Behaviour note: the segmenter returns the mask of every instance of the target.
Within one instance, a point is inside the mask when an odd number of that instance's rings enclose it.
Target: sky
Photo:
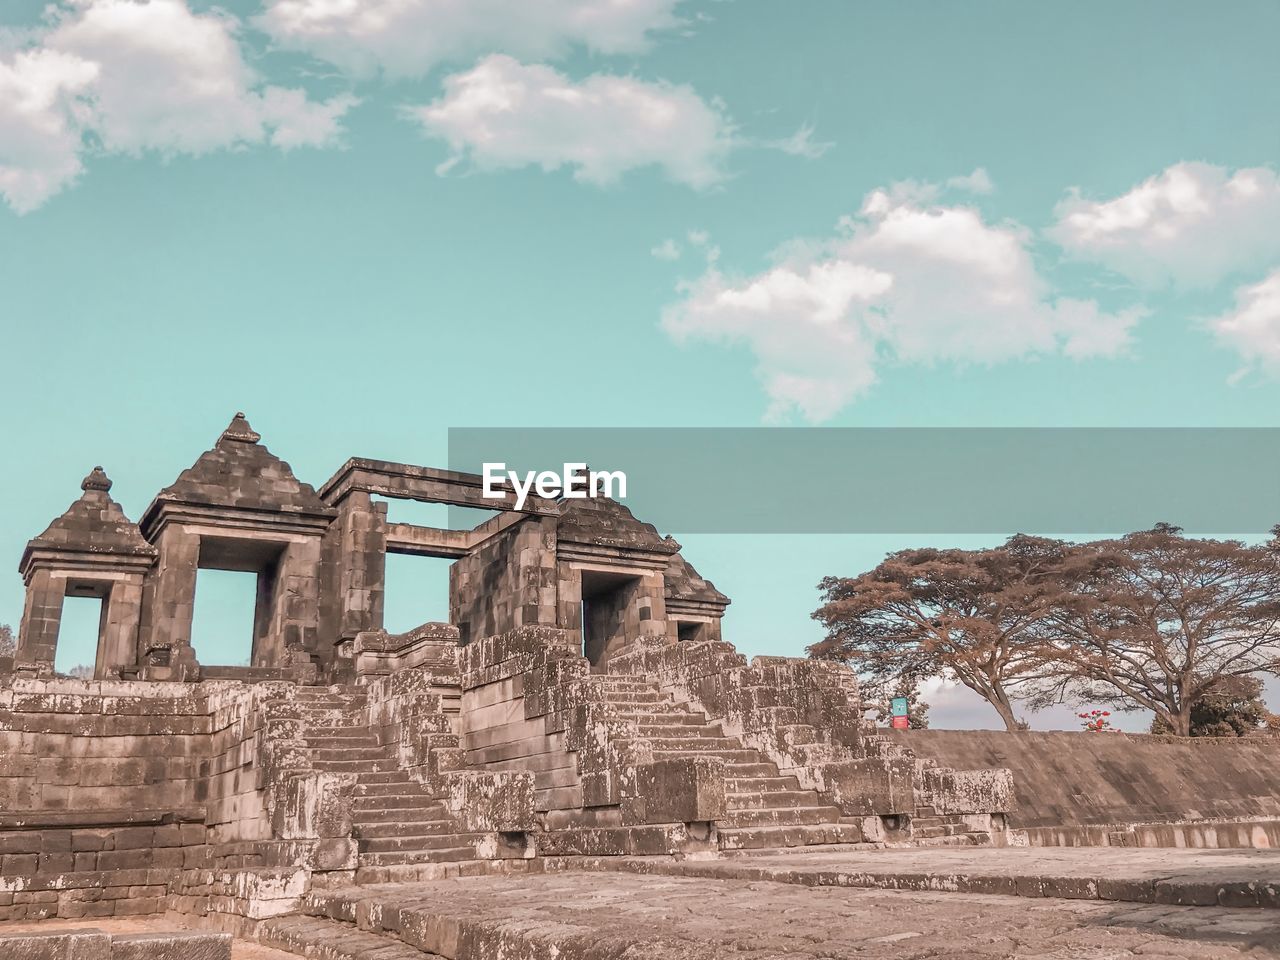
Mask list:
[[[0,10],[0,319],[6,470],[0,472],[0,556],[12,557],[77,495],[80,478],[100,462],[130,517],[214,441],[234,412],[243,409],[268,446],[317,486],[351,455],[442,465],[450,426],[1280,426],[1280,63],[1274,55],[1280,5],[1242,0],[1226,11],[1191,2],[1100,3],[619,0],[235,0],[217,6],[197,0],[8,0]],[[799,654],[820,635],[810,617],[822,575],[857,573],[922,538],[689,536],[673,531],[697,567],[734,598],[725,631],[745,653]],[[394,628],[438,615],[441,574],[396,563],[389,574],[388,618]],[[935,724],[989,725],[995,714],[959,691],[933,693]],[[16,571],[0,581],[0,622],[18,622],[23,591]],[[206,576],[197,604],[215,611],[241,587]],[[241,629],[229,620],[206,626],[210,650]]]

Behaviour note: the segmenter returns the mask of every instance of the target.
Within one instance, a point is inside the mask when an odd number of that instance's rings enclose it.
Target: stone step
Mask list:
[[[342,761],[357,761],[392,760],[388,750],[380,746],[343,746],[335,747],[329,746],[312,748],[313,760]]]
[[[476,846],[472,845],[426,850],[360,854],[360,868],[403,865],[419,863],[436,863],[477,859]]]
[[[393,810],[420,809],[427,805],[441,802],[440,798],[431,796],[426,790],[421,790],[390,795],[357,796],[352,799],[352,810],[369,812]]]
[[[340,731],[348,731],[354,728],[363,731],[367,731],[368,723],[364,711],[355,711],[345,712],[328,710],[312,714],[304,711],[303,722],[308,733],[325,734]]]
[[[418,822],[431,822],[448,817],[448,811],[437,807],[438,801],[431,801],[423,803],[396,807],[372,808],[352,808],[352,823],[364,826],[372,826],[378,824],[404,824]]]
[[[358,782],[355,789],[354,794],[356,799],[399,796],[426,796],[427,792],[425,787],[417,781],[407,778],[403,781],[372,783]]]
[[[851,824],[823,823],[824,824],[740,828],[722,827],[718,830],[720,846],[724,850],[776,849],[811,845],[828,844],[861,843],[865,840],[857,826]]]
[[[758,754],[754,757],[744,761],[726,763],[726,778],[775,778],[779,776],[779,771],[774,763],[761,760]]]
[[[842,815],[838,807],[825,806],[790,807],[777,809],[751,809],[731,810],[724,819],[725,824],[732,827],[773,826],[831,823],[837,823]]]
[[[607,702],[617,706],[633,706],[656,705],[660,704],[668,707],[672,706],[672,699],[667,695],[655,692],[623,692],[615,693],[611,691],[605,691]]]
[[[683,753],[704,753],[726,751],[741,751],[745,749],[737,738],[718,737],[709,735],[698,737],[661,738],[646,737],[642,739],[650,744],[654,751],[675,751]],[[625,742],[627,738],[618,738],[620,742]]]
[[[699,749],[690,747],[681,749],[654,749],[653,754],[654,759],[669,759],[689,756],[695,754],[702,756],[717,756],[729,763],[751,764],[759,760],[759,755],[756,750],[744,749]]]
[[[399,761],[395,759],[382,758],[376,759],[355,759],[347,760],[317,758],[313,759],[313,767],[317,770],[332,772],[370,773],[399,772]]]
[[[362,838],[357,841],[361,857],[372,855],[404,853],[422,853],[443,849],[453,849],[470,843],[473,853],[475,842],[481,838],[481,834],[463,834],[456,832],[456,824],[453,830],[447,832],[431,833],[425,832],[410,836],[366,839]]]
[[[342,728],[342,733],[316,733],[312,731],[303,732],[303,738],[311,749],[366,747],[381,748],[382,746],[376,737],[358,728]]]
[[[368,703],[367,698],[337,697],[303,699],[295,698],[292,702],[307,714],[335,711],[363,711],[367,709]]]
[[[725,735],[719,723],[702,725],[693,724],[655,723],[640,721],[638,725],[638,730],[641,735],[647,738],[676,738],[687,739],[712,737],[722,739]]]
[[[258,926],[257,939],[262,945],[314,960],[393,960],[427,960],[438,955],[425,953],[399,940],[357,929],[354,925],[312,916],[290,915],[265,920]]]
[[[751,792],[726,792],[726,802],[729,810],[736,811],[755,809],[775,809],[821,805],[821,799],[815,791],[797,789]]]
[[[615,711],[614,716],[619,719],[630,720],[640,723],[649,723],[669,725],[678,725],[699,727],[708,724],[705,715],[700,713],[684,713],[668,711],[639,712]]]
[[[370,840],[403,837],[416,837],[458,833],[458,824],[453,818],[435,819],[430,817],[436,815],[444,815],[447,811],[441,810],[436,812],[424,811],[422,819],[414,821],[374,822],[356,821],[356,837]]]
[[[358,786],[393,783],[404,783],[415,782],[404,769],[396,769],[392,770],[373,770],[360,773]]]
[[[739,777],[725,776],[725,789],[727,793],[752,793],[796,790],[800,789],[798,780],[793,776],[780,776],[771,776]]]

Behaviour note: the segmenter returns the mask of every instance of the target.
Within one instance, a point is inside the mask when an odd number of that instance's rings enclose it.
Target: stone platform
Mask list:
[[[616,858],[577,861],[575,868],[657,875],[776,882],[813,887],[875,888],[893,890],[968,893],[1023,897],[1095,900],[1197,906],[1280,908],[1280,851],[1251,849],[1087,848],[950,848],[844,849],[762,853],[715,860]]]
[[[261,930],[264,942],[310,956],[331,956],[336,960],[363,960],[376,945],[418,948],[421,953],[459,960],[499,957],[682,958],[873,957],[1045,957],[1078,960],[1125,957],[1227,958],[1271,955],[1280,948],[1280,915],[1268,910],[1159,905],[898,890],[873,890],[703,876],[667,876],[569,871],[370,887],[312,895],[304,908],[306,915],[267,921]],[[352,952],[326,952],[324,945],[345,943]],[[398,960],[413,960],[413,954],[388,953]],[[746,865],[746,861],[718,865],[727,869]]]

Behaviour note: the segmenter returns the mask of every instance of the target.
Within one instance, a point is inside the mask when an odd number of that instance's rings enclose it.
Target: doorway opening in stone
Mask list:
[[[54,667],[56,673],[81,679],[90,679],[95,675],[99,642],[106,608],[105,593],[100,587],[71,585],[63,601],[55,654]]]
[[[248,667],[252,665],[257,610],[259,599],[259,578],[256,572],[210,568],[197,569],[191,640],[197,659],[202,666]]]
[[[388,552],[386,556],[384,606],[384,627],[390,633],[403,633],[428,622],[450,622],[450,573],[454,561],[450,558]]]
[[[626,634],[629,608],[640,578],[632,574],[583,570],[582,575],[582,653],[590,662],[592,672],[606,672],[608,658],[625,645],[628,639]]]

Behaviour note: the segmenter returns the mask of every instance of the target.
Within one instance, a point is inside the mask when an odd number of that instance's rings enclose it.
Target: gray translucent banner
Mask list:
[[[503,463],[523,476],[527,471],[562,470],[565,463],[584,462],[597,471],[625,471],[627,481],[625,505],[665,533],[1007,533],[1102,534],[1148,528],[1157,522],[1173,523],[1192,533],[1250,536],[1265,533],[1280,520],[1280,428],[457,428],[449,430],[449,469],[480,473],[485,463]],[[470,525],[460,510],[457,526]]]

